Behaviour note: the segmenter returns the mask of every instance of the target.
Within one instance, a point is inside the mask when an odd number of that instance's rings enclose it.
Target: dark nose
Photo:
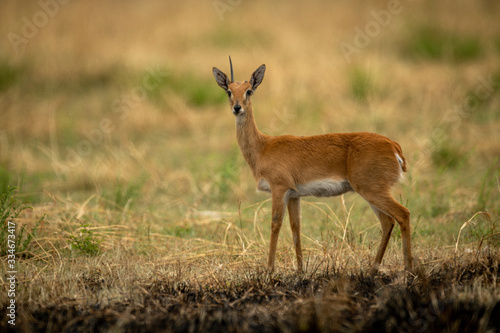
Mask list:
[[[236,115],[240,112],[241,108],[242,107],[238,104],[236,104],[235,106],[234,104],[233,113]]]

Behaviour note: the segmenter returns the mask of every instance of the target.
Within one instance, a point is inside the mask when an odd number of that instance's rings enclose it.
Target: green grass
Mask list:
[[[13,186],[11,177],[12,178],[11,174],[7,168],[3,166],[0,165],[0,195],[2,195],[8,193],[9,191],[10,186]]]
[[[21,256],[28,257],[33,255],[29,252],[33,246],[33,244],[36,240],[38,228],[46,216],[43,216],[37,220],[33,227],[29,230],[23,225],[18,222],[18,218],[22,212],[30,208],[30,207],[19,202],[15,195],[17,188],[12,187],[8,187],[6,191],[0,194],[0,256],[8,257],[8,259],[13,259],[17,254],[18,258]]]
[[[463,101],[460,109],[463,114],[463,118],[469,121],[473,121],[480,124],[484,124],[497,122],[500,117],[500,110],[498,105],[498,101],[500,96],[500,71],[495,71],[479,82],[469,88]]]
[[[8,61],[4,59],[0,58],[0,92],[1,92],[10,88],[16,84],[22,75],[22,70],[20,67],[13,65]]]
[[[483,54],[483,50],[479,37],[464,35],[448,31],[427,25],[422,25],[414,28],[407,40],[404,46],[404,53],[408,58],[452,62],[462,62],[477,59]]]
[[[484,173],[483,177],[480,181],[479,193],[477,197],[477,209],[481,211],[487,210],[487,208],[491,207],[499,204],[494,202],[496,195],[496,188],[490,184],[495,184],[495,180],[498,184],[498,180],[500,176],[499,159],[495,159]]]
[[[160,104],[158,105],[164,105],[161,100],[171,94],[181,95],[189,105],[198,108],[214,105],[219,105],[228,98],[225,95],[220,93],[220,88],[213,84],[212,80],[203,75],[203,76],[188,72],[174,72],[169,70],[164,72],[169,74],[164,76],[153,89],[147,91],[150,99]]]
[[[443,142],[433,150],[431,156],[432,161],[435,166],[440,169],[454,169],[458,168],[467,161],[467,155],[460,151],[460,148],[454,144],[450,142]]]
[[[106,206],[107,207],[119,210],[122,210],[127,207],[128,208],[133,206],[140,197],[142,188],[146,181],[146,177],[143,176],[136,180],[127,181],[120,180],[116,181],[113,187],[108,190],[107,188],[104,190],[103,199]]]
[[[102,237],[95,234],[88,224],[83,224],[72,234],[68,235],[69,242],[69,246],[70,250],[82,255],[93,256],[98,256],[101,252],[101,247]]]
[[[375,88],[375,84],[372,75],[367,71],[361,68],[354,68],[349,72],[348,79],[349,84],[350,92],[353,98],[357,101],[365,103],[373,95]]]

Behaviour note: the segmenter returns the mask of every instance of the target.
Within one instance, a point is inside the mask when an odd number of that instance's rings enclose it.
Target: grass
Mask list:
[[[6,191],[0,195],[0,256],[12,259],[15,254],[25,257],[28,256],[32,246],[36,238],[38,229],[45,216],[43,216],[37,220],[31,230],[28,230],[25,225],[17,225],[16,220],[23,211],[30,208],[27,205],[19,203],[17,199],[14,196],[14,192],[18,189],[14,188],[8,187]]]
[[[93,230],[89,226],[88,224],[82,224],[78,230],[76,235],[72,235],[74,234],[68,236],[70,245],[69,246],[71,250],[74,250],[78,253],[83,255],[96,256],[101,252],[100,247],[102,240],[99,236],[95,235]]]
[[[363,102],[367,102],[368,98],[373,94],[374,87],[375,88],[372,76],[368,73],[362,69],[358,68],[355,68],[350,72],[349,77],[350,87],[351,93],[354,99]]]
[[[142,187],[145,181],[142,179],[137,180],[126,183],[122,181],[117,181],[115,186],[110,193],[105,193],[103,196],[105,204],[109,207],[117,209],[122,210],[126,207],[132,206],[135,200],[137,200],[140,195]]]
[[[261,1],[240,3],[221,19],[210,2],[126,2],[117,6],[111,2],[86,1],[67,4],[16,54],[7,38],[0,39],[0,195],[10,193],[17,202],[31,201],[31,208],[19,211],[14,219],[30,245],[17,244],[16,328],[25,331],[255,331],[482,331],[499,329],[499,277],[500,146],[498,30],[498,8],[493,6],[487,15],[481,2],[457,6],[452,3],[411,2],[403,4],[401,12],[346,64],[339,43],[349,41],[355,28],[373,27],[371,11],[383,10],[355,1],[350,4],[289,2],[274,6]],[[305,135],[331,132],[376,131],[400,142],[409,167],[401,184],[394,186],[394,197],[411,210],[413,251],[416,259],[416,274],[404,274],[400,230],[396,225],[379,276],[366,275],[380,241],[380,225],[366,201],[354,194],[329,199],[303,198],[302,237],[306,270],[296,274],[292,235],[286,219],[280,235],[275,273],[264,271],[270,235],[271,205],[268,194],[256,193],[252,174],[241,155],[235,139],[234,117],[228,108],[225,94],[216,84],[211,73],[213,65],[228,72],[228,55],[232,56],[236,80],[246,80],[262,62],[268,66],[265,79],[252,98],[257,125],[264,133]],[[22,32],[23,17],[32,18],[40,6],[11,1],[0,14],[0,33]],[[5,319],[1,321],[0,331],[12,329]],[[7,291],[8,282],[2,275],[0,283]],[[0,306],[6,306],[7,297],[0,297]],[[17,192],[8,192],[11,186],[21,187]],[[0,265],[7,272],[6,259]],[[491,76],[493,85],[484,86]]]
[[[0,58],[0,92],[8,89],[16,84],[18,80],[21,75],[21,69],[9,63],[10,62]]]
[[[176,94],[182,96],[190,106],[198,108],[206,107],[212,105],[219,105],[226,100],[219,95],[217,89],[213,86],[212,82],[205,77],[200,77],[192,73],[188,73],[184,72],[167,75],[156,87],[148,92],[151,99],[155,101],[159,101],[170,94]]]
[[[254,261],[235,256],[233,246],[221,244],[220,249],[200,253],[180,254],[174,257],[162,258],[151,254],[147,255],[148,263],[131,264],[116,256],[124,249],[116,249],[111,253],[92,258],[79,258],[79,267],[61,262],[57,263],[62,279],[54,293],[71,293],[72,297],[58,302],[39,299],[51,287],[45,277],[38,285],[31,288],[30,317],[20,317],[18,325],[36,330],[54,330],[61,331],[78,329],[95,330],[136,331],[144,328],[153,329],[208,331],[226,330],[233,331],[263,331],[287,329],[293,331],[360,331],[398,330],[402,327],[408,330],[477,330],[497,327],[499,310],[496,294],[487,293],[498,277],[498,262],[494,259],[497,253],[490,255],[482,251],[443,258],[428,257],[415,276],[406,278],[396,272],[387,272],[373,279],[344,260],[337,261],[321,255],[308,262],[308,269],[302,276],[282,269],[270,276]],[[36,271],[23,270],[22,278],[29,278]],[[170,238],[170,242],[185,243],[185,238]],[[190,239],[189,246],[207,245]],[[37,273],[48,277],[49,271]],[[133,280],[128,280],[132,276],[138,276]],[[342,254],[347,257],[348,251]]]
[[[247,45],[257,45],[260,47],[269,45],[272,41],[270,35],[256,29],[250,29],[243,31],[238,31],[230,29],[223,25],[221,25],[208,33],[204,39],[215,48],[225,50],[228,48],[244,48],[249,46]]]
[[[437,168],[446,169],[453,169],[458,167],[462,164],[466,162],[466,157],[454,143],[448,142],[443,142],[434,150],[432,152],[431,158],[433,163]]]
[[[477,59],[482,55],[482,46],[479,38],[475,36],[467,36],[426,25],[420,25],[414,29],[405,46],[404,53],[409,57],[417,59],[453,62],[462,62]]]
[[[5,167],[1,166],[0,167],[0,194],[2,195],[7,193],[11,184],[11,176],[9,172]]]

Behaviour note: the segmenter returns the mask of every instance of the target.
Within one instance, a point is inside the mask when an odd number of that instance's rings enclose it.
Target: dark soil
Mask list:
[[[208,285],[200,283],[158,280],[141,286],[119,301],[107,300],[103,304],[98,295],[108,286],[94,283],[88,285],[97,294],[94,301],[88,300],[84,303],[69,299],[60,299],[48,304],[21,304],[18,309],[15,330],[21,332],[39,331],[52,332],[276,332],[286,331],[291,332],[471,332],[500,330],[500,303],[498,297],[497,281],[499,274],[498,261],[490,261],[459,265],[441,264],[430,272],[404,276],[401,272],[390,275],[382,274],[373,278],[363,273],[342,273],[335,271],[301,275],[290,273],[284,276],[246,272],[236,278],[213,281]],[[4,318],[0,325],[0,331],[13,330]]]

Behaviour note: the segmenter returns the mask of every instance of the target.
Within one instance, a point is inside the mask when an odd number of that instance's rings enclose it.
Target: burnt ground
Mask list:
[[[55,300],[47,304],[21,304],[18,310],[15,331],[76,332],[245,332],[401,332],[457,332],[500,331],[500,304],[498,296],[497,281],[500,273],[498,260],[488,262],[480,261],[460,265],[442,263],[425,273],[421,272],[414,276],[403,276],[401,272],[370,277],[364,273],[344,273],[327,269],[323,272],[300,276],[295,274],[270,276],[264,272],[243,272],[240,276],[225,280],[216,278],[209,283],[177,281],[173,279],[159,280],[140,285],[118,301],[96,296],[108,288],[104,280],[87,281],[87,287],[96,294],[95,299],[82,302],[67,298]],[[13,331],[6,321],[2,319],[0,331]]]

